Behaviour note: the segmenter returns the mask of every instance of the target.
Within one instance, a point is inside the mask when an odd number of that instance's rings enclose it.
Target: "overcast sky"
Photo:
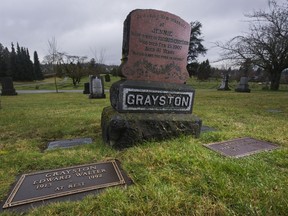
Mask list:
[[[43,60],[43,56],[48,54],[48,41],[55,37],[59,51],[65,52],[71,55],[87,56],[90,59],[95,56],[91,50],[97,50],[98,54],[104,49],[106,64],[120,64],[122,43],[123,23],[129,12],[135,9],[154,9],[166,11],[177,15],[188,22],[199,20],[202,24],[202,35],[204,40],[204,44],[208,50],[206,55],[199,60],[204,60],[208,58],[211,62],[215,60],[219,57],[219,51],[213,47],[213,43],[217,41],[225,42],[235,36],[241,34],[247,30],[247,23],[244,14],[268,7],[267,0],[0,0],[0,43],[11,50],[11,41],[15,44],[18,42],[20,46],[28,48],[31,56],[36,49],[41,62]],[[279,3],[284,0],[278,0]]]

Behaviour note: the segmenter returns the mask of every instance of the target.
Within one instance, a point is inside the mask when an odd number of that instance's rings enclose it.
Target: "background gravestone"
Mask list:
[[[225,75],[224,75],[221,83],[218,89],[219,90],[227,91],[231,90],[229,87],[229,75],[227,74]]]
[[[134,10],[127,17],[124,23],[124,28],[122,54],[123,56],[120,75],[122,79],[111,86],[110,91],[110,98],[111,106],[104,108],[102,115],[101,123],[103,140],[116,148],[122,148],[132,146],[137,143],[152,139],[159,140],[177,136],[181,134],[192,134],[199,137],[202,121],[197,117],[192,115],[192,111],[195,92],[193,88],[185,84],[189,76],[186,68],[187,62],[186,60],[188,51],[191,29],[190,25],[179,17],[165,11],[151,10]]]
[[[0,79],[2,87],[1,94],[2,95],[17,95],[17,93],[13,85],[13,81],[11,77],[4,77],[0,78]]]
[[[237,92],[245,92],[250,93],[251,90],[249,88],[248,81],[248,77],[241,77],[240,80],[240,82],[235,90]]]
[[[91,83],[87,82],[85,84],[84,82],[84,87],[83,94],[90,94],[90,84]]]
[[[90,94],[89,97],[90,99],[99,98],[104,98],[106,97],[104,91],[104,82],[103,77],[91,75],[89,77],[89,90]]]

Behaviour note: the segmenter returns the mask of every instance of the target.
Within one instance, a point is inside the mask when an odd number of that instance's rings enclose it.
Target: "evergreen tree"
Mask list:
[[[38,60],[38,55],[36,51],[34,51],[34,71],[35,79],[38,80],[43,80],[44,78],[40,65],[39,58]]]
[[[7,76],[8,68],[7,59],[5,57],[5,50],[4,46],[0,43],[0,77],[4,77]]]
[[[14,46],[13,42],[12,44],[11,42],[11,51],[10,56],[9,71],[10,76],[12,76],[14,80],[16,80],[17,74],[17,57],[16,52]]]
[[[14,79],[17,80],[21,81],[24,80],[23,73],[24,75],[25,71],[23,65],[23,49],[21,49],[17,41],[16,50],[16,62],[15,66],[16,70],[14,75]]]
[[[211,67],[208,59],[205,61],[204,61],[199,65],[197,74],[197,78],[200,80],[208,80],[210,78],[211,74]]]
[[[188,54],[187,58],[188,64],[190,64],[194,62],[197,62],[197,58],[199,55],[200,54],[204,55],[205,54],[207,50],[202,43],[203,42],[203,38],[200,37],[202,33],[201,31],[202,25],[199,21],[195,21],[190,23],[191,27],[190,41],[189,44]]]
[[[28,48],[24,49],[24,54],[23,52],[24,61],[24,65],[25,71],[24,76],[24,80],[31,81],[35,80],[34,70],[33,66],[33,62],[31,61]]]

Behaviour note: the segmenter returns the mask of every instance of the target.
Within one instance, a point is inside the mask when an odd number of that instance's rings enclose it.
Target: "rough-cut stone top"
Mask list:
[[[151,9],[142,10],[138,9],[131,12],[127,17],[124,23],[123,43],[121,73],[120,75],[129,80],[141,80],[156,81],[172,83],[184,83],[188,80],[189,75],[186,69],[191,28],[189,24],[179,17],[170,13]]]

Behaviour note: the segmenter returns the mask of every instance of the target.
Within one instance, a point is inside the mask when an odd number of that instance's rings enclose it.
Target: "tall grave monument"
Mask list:
[[[177,136],[181,134],[192,134],[199,137],[202,121],[197,117],[192,115],[192,111],[195,92],[193,88],[185,84],[189,76],[186,67],[191,28],[189,24],[179,17],[170,13],[151,9],[143,10],[138,9],[131,12],[127,17],[124,23],[124,27],[122,51],[122,61],[120,75],[122,79],[111,86],[110,91],[110,98],[111,106],[104,108],[101,121],[103,140],[107,143],[117,148],[123,148],[128,147],[146,140],[161,140]]]
[[[11,96],[13,95],[17,95],[17,93],[14,87],[12,78],[10,77],[3,77],[1,78],[0,76],[0,82],[2,86],[1,95],[5,96],[7,95]]]

